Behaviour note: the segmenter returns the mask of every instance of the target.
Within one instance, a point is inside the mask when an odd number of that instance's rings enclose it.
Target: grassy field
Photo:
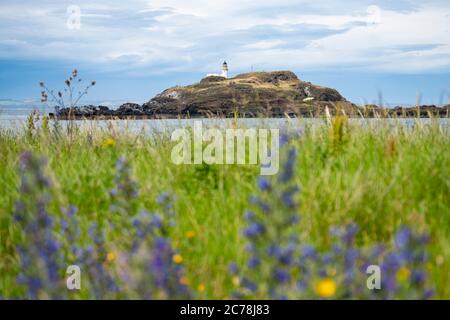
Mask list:
[[[0,130],[0,296],[4,298],[163,298],[191,297],[203,299],[250,298],[450,298],[450,136],[448,128],[440,126],[433,120],[428,125],[419,121],[412,127],[381,120],[365,126],[339,117],[329,125],[325,123],[305,127],[302,135],[292,137],[282,153],[282,172],[290,174],[284,182],[279,176],[261,180],[258,166],[218,165],[175,165],[169,160],[173,144],[166,134],[139,135],[115,128],[86,130],[55,130],[52,124],[30,123],[21,131]],[[357,266],[360,257],[381,243],[387,252],[372,259],[375,264],[390,260],[389,250],[399,252],[411,244],[411,252],[421,252],[423,243],[426,256],[385,270],[396,285],[386,282],[383,295],[367,293],[365,275],[355,275],[349,284],[347,277],[348,261],[335,256],[325,268],[325,254],[340,244],[349,255],[355,247],[360,252],[353,263]],[[296,261],[307,256],[306,245],[323,259],[313,258],[307,274],[304,263],[280,262],[263,252],[271,243],[296,247],[288,254]],[[68,293],[65,287],[65,265],[82,264],[82,290]],[[155,226],[154,213],[164,221],[144,236],[138,226],[145,222]],[[298,215],[300,219],[285,223],[286,214]],[[272,215],[265,214],[262,202],[271,205]],[[416,271],[416,267],[426,273],[427,278],[422,280]],[[136,250],[132,241],[145,238]],[[286,199],[282,190],[290,190],[292,198]],[[36,220],[43,214],[53,221]],[[248,216],[247,210],[253,210],[257,218]],[[56,281],[51,274],[51,268],[56,268]],[[87,255],[91,262],[78,261]],[[300,289],[299,280],[308,278]],[[165,280],[157,282],[162,271]],[[251,259],[259,256],[259,264]],[[287,241],[286,234],[295,236]],[[345,236],[353,237],[348,244]],[[358,231],[351,229],[357,223]]]

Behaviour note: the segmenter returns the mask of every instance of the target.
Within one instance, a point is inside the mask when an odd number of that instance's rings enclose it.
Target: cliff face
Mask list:
[[[169,88],[142,106],[143,112],[153,115],[169,115],[211,116],[230,116],[237,112],[239,115],[248,116],[266,115],[273,116],[278,116],[291,113],[298,114],[307,109],[311,109],[311,105],[320,108],[325,105],[339,104],[341,108],[348,108],[353,105],[346,101],[336,90],[318,86],[299,80],[295,74],[289,71],[279,71],[275,72],[263,72],[242,74],[230,79],[215,76],[205,78],[199,83],[190,86]]]

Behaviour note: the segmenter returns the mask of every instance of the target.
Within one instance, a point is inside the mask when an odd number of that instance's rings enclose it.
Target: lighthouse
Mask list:
[[[222,72],[221,76],[225,78],[228,78],[228,65],[226,61],[225,61],[222,66]]]
[[[228,78],[228,71],[229,71],[227,62],[225,61],[222,65],[222,72],[221,74],[215,73],[210,73],[205,76],[207,77],[219,77]]]

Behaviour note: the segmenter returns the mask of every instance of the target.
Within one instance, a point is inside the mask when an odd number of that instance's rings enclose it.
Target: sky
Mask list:
[[[39,99],[39,82],[44,81],[49,87],[60,89],[73,68],[77,68],[82,79],[98,81],[85,101],[121,101],[144,102],[168,87],[196,83],[208,73],[219,72],[224,59],[228,62],[231,76],[244,72],[257,71],[290,70],[296,73],[301,80],[335,88],[349,100],[356,103],[413,104],[419,101],[424,104],[450,104],[450,4],[448,0],[421,1],[415,0],[348,0],[344,1],[316,0],[192,0],[62,1],[0,0],[0,99],[28,100]]]

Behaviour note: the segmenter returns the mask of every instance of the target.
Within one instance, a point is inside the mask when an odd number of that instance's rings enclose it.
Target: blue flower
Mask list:
[[[260,264],[260,259],[254,256],[252,257],[251,257],[248,263],[248,267],[252,269],[257,268]]]
[[[274,277],[278,282],[283,283],[287,283],[290,279],[290,274],[283,270],[278,269],[274,271]]]
[[[254,222],[256,223],[252,223],[246,230],[245,228],[244,235],[247,237],[255,237],[261,234],[265,231],[265,227],[262,224],[258,223]]]
[[[228,268],[229,272],[233,274],[237,274],[239,271],[239,269],[236,263],[230,263],[229,267]]]
[[[162,217],[157,214],[154,214],[151,219],[151,226],[157,229],[161,229],[162,227],[163,221]]]
[[[413,270],[411,274],[411,280],[412,284],[417,285],[421,285],[425,282],[426,278],[426,275],[424,271],[418,270]]]
[[[296,224],[300,222],[300,216],[297,214],[292,215],[289,219],[289,222],[292,224]]]
[[[314,247],[310,245],[302,245],[301,249],[302,255],[304,258],[308,258],[312,259],[316,258],[316,251]]]
[[[244,213],[244,218],[249,221],[251,221],[255,218],[255,214],[254,213],[250,211],[246,211],[245,215]]]
[[[284,164],[283,169],[279,178],[281,182],[285,183],[289,181],[293,178],[295,161],[297,156],[297,152],[294,148],[290,148],[288,152],[287,160]]]
[[[424,299],[432,299],[435,294],[435,291],[432,289],[427,289],[424,293]]]
[[[281,250],[279,246],[274,244],[270,244],[267,250],[268,257],[269,256],[278,256],[280,254]]]
[[[292,263],[293,253],[293,252],[289,250],[286,250],[282,252],[278,257],[279,262],[283,265],[289,265]]]
[[[242,286],[246,288],[250,291],[252,292],[256,292],[258,288],[258,286],[253,282],[247,278],[244,277],[241,282]]]
[[[409,244],[411,237],[411,230],[407,227],[402,227],[397,233],[395,238],[395,242],[399,249],[400,248],[405,248]]]
[[[294,208],[296,207],[296,203],[293,197],[295,196],[295,195],[299,190],[299,188],[295,187],[289,189],[288,190],[283,192],[281,196],[281,199],[284,205],[290,208]]]
[[[261,191],[269,191],[271,188],[271,184],[269,180],[268,179],[264,177],[260,177],[258,180],[258,186]]]
[[[359,228],[356,224],[352,223],[347,226],[343,236],[343,242],[348,246],[352,245]]]

